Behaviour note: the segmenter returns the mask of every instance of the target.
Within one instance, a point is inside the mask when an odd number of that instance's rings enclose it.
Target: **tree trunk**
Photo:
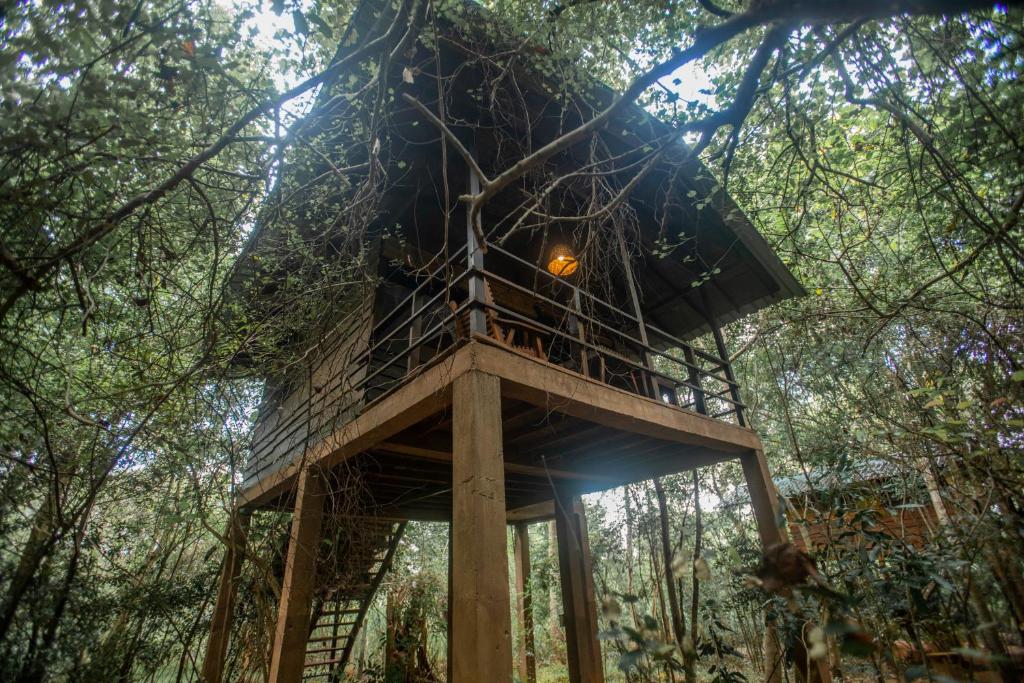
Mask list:
[[[639,623],[636,605],[637,604],[634,583],[633,560],[634,555],[633,538],[633,519],[632,508],[630,504],[630,488],[628,484],[624,488],[624,497],[626,532],[626,553],[627,585],[627,594],[633,598],[629,603],[629,607],[633,625],[636,627]]]
[[[51,486],[43,503],[35,515],[30,533],[10,581],[7,593],[0,611],[0,642],[4,641],[22,602],[34,583],[38,568],[53,547],[57,531],[54,518],[55,510],[54,490]]]
[[[690,626],[693,637],[693,646],[697,646],[699,593],[700,581],[698,575],[697,562],[698,558],[703,562],[701,555],[702,551],[702,513],[700,503],[698,471],[694,469],[693,474],[695,524],[694,549],[693,553],[694,561],[692,569],[692,590],[690,612]]]
[[[695,683],[696,679],[694,667],[694,644],[692,640],[687,638],[685,618],[682,611],[677,590],[676,578],[673,574],[673,557],[666,497],[660,478],[654,478],[654,485],[658,503],[661,534],[661,541],[666,582],[668,589],[669,608],[671,612],[672,624],[676,642],[682,654],[687,683]]]
[[[556,580],[550,580],[548,588],[549,612],[549,635],[551,646],[551,655],[554,660],[560,663],[565,664],[564,636],[562,632],[560,621],[561,609]],[[548,550],[549,566],[558,567],[558,552],[555,521],[551,520],[548,526]]]

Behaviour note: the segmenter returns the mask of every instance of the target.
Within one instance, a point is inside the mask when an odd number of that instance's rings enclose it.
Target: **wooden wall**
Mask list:
[[[326,434],[358,414],[362,400],[362,390],[352,388],[365,377],[367,366],[365,362],[356,367],[354,363],[367,349],[373,321],[372,296],[357,304],[351,312],[324,334],[319,344],[312,340],[300,346],[308,350],[298,356],[290,370],[266,379],[263,398],[254,429],[251,454],[244,469],[244,485],[248,486],[276,471],[285,464],[300,456],[307,445],[312,445]]]
[[[880,505],[867,504],[856,512],[847,512],[842,515],[830,510],[822,512],[804,508],[798,504],[794,504],[795,512],[791,510],[789,516],[789,529],[792,542],[805,552],[819,552],[830,543],[853,548],[864,544],[873,545],[871,539],[863,534],[862,530],[872,533],[880,533],[896,539],[900,539],[918,548],[927,543],[933,530],[937,528],[937,520],[934,510],[926,501],[920,506],[912,507],[890,508]]]

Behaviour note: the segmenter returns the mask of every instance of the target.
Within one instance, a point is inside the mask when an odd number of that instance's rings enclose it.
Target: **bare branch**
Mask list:
[[[451,129],[423,104],[409,94],[404,92],[403,99],[414,107],[438,129],[453,146],[469,167],[480,179],[481,185],[486,185],[491,182],[480,168],[472,154],[468,151]]]

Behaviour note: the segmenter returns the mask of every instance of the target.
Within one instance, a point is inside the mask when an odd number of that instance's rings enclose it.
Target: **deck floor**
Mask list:
[[[727,460],[761,447],[753,431],[615,388],[502,346],[487,338],[475,338],[425,369],[403,386],[367,406],[358,417],[306,452],[303,462],[295,462],[240,493],[240,503],[250,507],[291,507],[297,471],[305,464],[318,464],[338,479],[338,489],[352,492],[367,513],[408,519],[447,520],[451,515],[452,459],[451,384],[457,376],[475,369],[501,378],[506,505],[511,514],[523,509],[543,509],[543,503],[552,499],[554,487],[588,493]]]

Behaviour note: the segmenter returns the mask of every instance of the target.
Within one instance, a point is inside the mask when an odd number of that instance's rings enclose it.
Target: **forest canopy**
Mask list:
[[[289,343],[296,325],[328,325],[331,308],[373,282],[362,251],[387,174],[405,163],[380,150],[388,132],[377,113],[431,52],[439,23],[468,22],[463,1],[396,0],[370,35],[345,30],[359,3],[347,0],[15,1],[0,9],[0,680],[199,680],[232,500],[246,460],[266,367],[299,364],[303,350]],[[1024,254],[1020,213],[1024,203],[1024,13],[1018,3],[935,0],[758,1],[496,0],[481,3],[512,47],[500,56],[469,56],[499,74],[511,63],[527,65],[567,92],[600,81],[618,93],[544,146],[516,148],[507,166],[482,175],[479,191],[451,188],[451,203],[467,206],[482,233],[488,205],[570,146],[591,140],[634,103],[664,122],[669,140],[706,165],[808,292],[728,325],[731,354],[751,425],[760,434],[787,505],[791,532],[812,550],[822,584],[805,598],[833,629],[812,641],[811,652],[851,679],[931,676],[923,651],[932,645],[1011,678],[1024,647]],[[589,527],[609,680],[758,680],[766,592],[749,579],[762,558],[736,466],[724,465],[588,497]],[[399,626],[430,631],[425,657],[443,673],[447,539],[444,526],[411,525],[368,624],[357,662],[366,680],[383,680],[384,641]],[[274,565],[286,514],[253,526],[256,562],[246,573],[248,625],[229,656],[237,679],[265,674],[266,610],[279,592]],[[547,534],[533,535],[537,655],[542,680],[565,679],[558,610]],[[879,513],[926,509],[927,544],[879,531]],[[262,272],[278,304],[239,302],[238,272]],[[326,148],[322,121],[348,104],[348,149]],[[590,213],[611,212],[632,185],[605,186],[596,172]],[[286,269],[260,262],[251,240],[274,229]],[[820,514],[845,520],[843,533],[819,542],[809,536]],[[327,159],[349,161],[304,185],[290,180]],[[446,136],[444,113],[427,111],[420,124]],[[666,613],[666,590],[682,603],[683,624]],[[320,232],[297,231],[295,205]]]

